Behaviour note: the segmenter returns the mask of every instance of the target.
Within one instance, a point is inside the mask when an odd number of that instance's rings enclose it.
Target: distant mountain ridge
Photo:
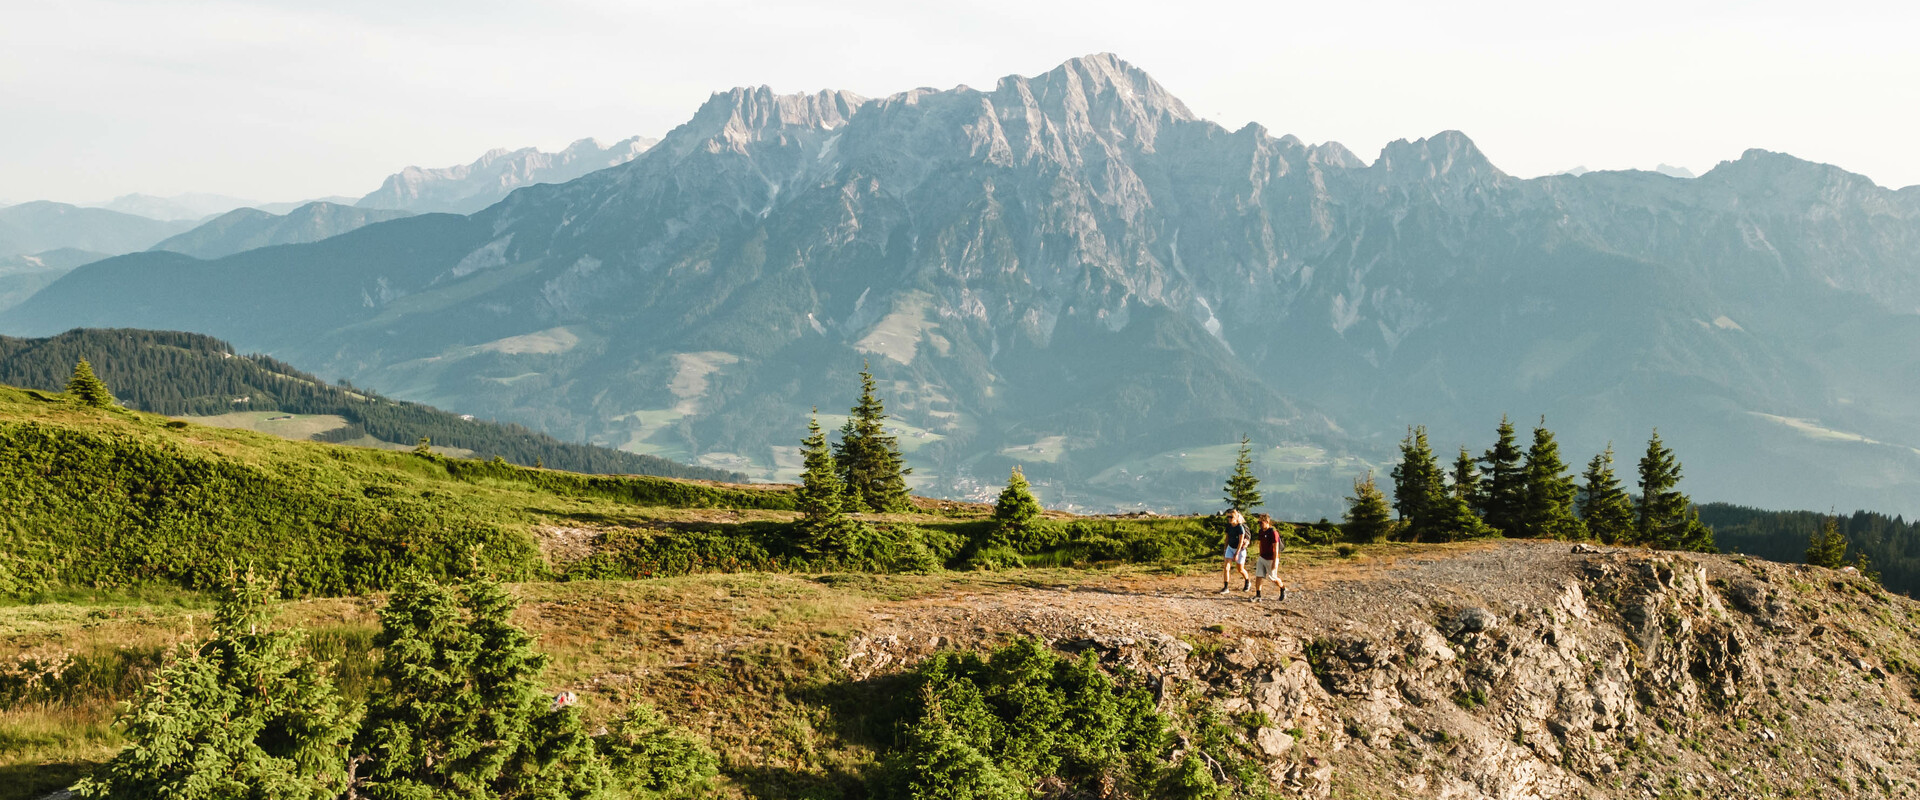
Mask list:
[[[142,250],[163,239],[193,227],[193,223],[184,221],[162,221],[106,209],[82,207],[47,201],[33,201],[0,208],[0,255],[26,254],[68,248],[111,254],[118,254]]]
[[[62,392],[75,363],[86,358],[122,404],[139,410],[172,415],[218,415],[236,411],[276,411],[343,416],[351,425],[324,437],[326,441],[348,441],[369,436],[392,444],[411,445],[426,436],[436,444],[472,451],[481,459],[496,456],[524,466],[537,465],[583,473],[630,474],[737,482],[745,477],[736,473],[674,463],[668,460],[562,441],[515,426],[477,420],[417,404],[392,401],[369,391],[334,385],[268,357],[236,355],[232,346],[213,338],[190,333],[132,330],[75,330],[45,339],[0,338],[0,384]]]
[[[408,211],[357,208],[326,202],[313,202],[298,207],[281,215],[253,208],[243,208],[230,211],[191,230],[171,237],[147,249],[171,251],[206,259],[217,258],[260,247],[313,242],[353,230],[366,225],[412,215]]]
[[[632,160],[656,143],[657,139],[635,136],[604,146],[593,139],[580,139],[557,153],[546,153],[533,148],[492,150],[470,164],[441,168],[410,167],[385,179],[381,187],[355,203],[360,208],[397,209],[421,213],[432,212],[473,213],[495,203],[517,188],[540,183],[559,183]]]
[[[163,221],[199,221],[240,208],[258,205],[253,201],[224,195],[205,193],[187,193],[166,197],[137,193],[120,196],[105,202],[85,205]]]
[[[1920,351],[1920,190],[1889,191],[1841,169],[1755,149],[1692,180],[1639,170],[1520,180],[1501,171],[1461,132],[1389,143],[1370,164],[1336,143],[1313,145],[1251,125],[1232,131],[1199,118],[1143,71],[1107,54],[982,89],[914,90],[873,100],[841,91],[779,96],[764,87],[719,92],[643,157],[560,184],[529,186],[468,217],[423,214],[317,242],[199,262],[146,253],[86,265],[0,318],[10,331],[47,332],[79,324],[201,329],[417,400],[469,408],[575,438],[768,476],[790,475],[807,408],[844,408],[864,361],[878,374],[924,493],[975,496],[1022,464],[1048,504],[1192,509],[1212,502],[1241,433],[1262,443],[1255,460],[1276,511],[1333,515],[1359,472],[1383,472],[1408,424],[1427,424],[1438,448],[1485,447],[1502,412],[1526,425],[1544,413],[1573,463],[1613,441],[1625,472],[1652,427],[1680,451],[1695,498],[1756,504],[1920,511]]]

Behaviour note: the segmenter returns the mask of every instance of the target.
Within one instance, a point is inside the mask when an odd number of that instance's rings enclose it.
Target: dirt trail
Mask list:
[[[953,593],[880,606],[873,610],[867,639],[897,638],[909,652],[954,645],[975,646],[1021,634],[1060,639],[1213,633],[1282,640],[1311,639],[1335,630],[1383,628],[1401,620],[1407,610],[1440,606],[1549,605],[1591,556],[1572,554],[1565,543],[1512,542],[1440,549],[1402,556],[1364,557],[1352,561],[1303,565],[1282,574],[1290,590],[1286,601],[1275,600],[1269,585],[1266,599],[1254,603],[1235,572],[1229,595],[1218,594],[1219,576],[1137,576],[1069,585],[1035,583],[1025,588]]]

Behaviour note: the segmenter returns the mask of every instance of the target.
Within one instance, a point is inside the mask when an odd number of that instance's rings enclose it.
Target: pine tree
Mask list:
[[[1243,436],[1234,470],[1227,480],[1224,487],[1225,495],[1224,500],[1229,506],[1246,514],[1263,503],[1263,496],[1258,489],[1259,481],[1251,472],[1251,456],[1250,437]]]
[[[826,441],[824,433],[818,422],[816,411],[809,423],[809,435],[802,441],[803,469],[800,489],[796,494],[796,506],[807,521],[818,521],[838,516],[843,512],[845,503],[845,490],[838,473],[838,467]]]
[[[868,526],[845,515],[846,510],[858,502],[846,492],[839,476],[835,458],[827,445],[826,438],[816,418],[810,418],[809,435],[803,441],[803,464],[802,485],[796,497],[796,505],[803,515],[796,527],[799,548],[809,556],[822,559],[841,560],[863,551],[872,538]]]
[[[67,386],[67,392],[83,405],[96,408],[108,408],[116,405],[115,400],[105,383],[97,378],[89,362],[85,359],[80,359],[75,366]]]
[[[1676,489],[1683,471],[1673,451],[1663,445],[1656,429],[1650,438],[1646,455],[1639,462],[1640,494],[1636,508],[1635,542],[1661,549],[1715,552],[1712,531],[1701,523],[1689,497]]]
[[[1469,453],[1466,447],[1462,445],[1453,467],[1451,493],[1464,502],[1470,510],[1478,508],[1481,504],[1481,482],[1475,459]]]
[[[1443,492],[1429,508],[1426,515],[1425,530],[1414,538],[1418,541],[1435,541],[1450,542],[1481,538],[1495,535],[1494,531],[1472,510],[1461,496],[1452,492]]]
[[[1016,466],[1011,470],[1008,482],[997,500],[993,516],[994,524],[991,539],[996,545],[1007,546],[1016,543],[1031,531],[1034,521],[1040,516],[1042,509],[1032,494],[1020,467]]]
[[[850,413],[834,452],[847,493],[849,510],[880,512],[906,510],[911,507],[905,479],[912,471],[906,467],[895,436],[886,432],[884,425],[886,417],[883,404],[877,397],[875,382],[869,370],[863,367],[861,397]]]
[[[1430,516],[1429,511],[1445,491],[1441,470],[1429,445],[1425,426],[1410,428],[1401,445],[1401,460],[1390,473],[1394,486],[1394,506],[1401,519],[1411,523],[1414,539],[1421,539],[1429,526],[1422,523]]]
[[[1516,444],[1514,427],[1504,415],[1498,428],[1496,443],[1479,459],[1484,465],[1480,508],[1476,509],[1490,527],[1507,536],[1521,536],[1523,522],[1522,515],[1526,499],[1526,472],[1522,462],[1523,454]]]
[[[82,797],[187,800],[274,800],[279,798],[324,800],[338,796],[347,778],[344,746],[353,734],[352,716],[320,665],[302,651],[299,635],[270,629],[264,588],[249,576],[233,586],[216,611],[212,638],[196,649],[178,651],[119,717],[130,745],[74,789]]]
[[[1557,443],[1551,431],[1544,427],[1544,416],[1533,431],[1533,442],[1527,453],[1525,461],[1526,489],[1520,518],[1522,535],[1528,538],[1575,540],[1586,538],[1584,529],[1573,510],[1575,491],[1573,479],[1565,474],[1566,466],[1559,456]]]
[[[1376,485],[1372,473],[1368,472],[1354,483],[1354,496],[1349,499],[1350,505],[1345,515],[1344,534],[1350,541],[1367,543],[1384,541],[1392,531],[1393,525],[1390,508],[1385,498]]]
[[[1805,561],[1808,565],[1838,569],[1844,566],[1848,542],[1839,530],[1836,519],[1831,516],[1824,520],[1821,530],[1813,536],[1805,553]]]
[[[1589,534],[1608,544],[1624,543],[1634,536],[1634,519],[1631,500],[1621,486],[1613,470],[1613,453],[1610,442],[1605,451],[1593,457],[1583,475],[1578,500],[1578,513]]]
[[[571,708],[550,708],[535,682],[548,660],[533,648],[531,638],[510,621],[515,604],[502,585],[490,580],[473,580],[458,589],[411,577],[394,590],[380,616],[382,629],[374,641],[384,655],[376,673],[385,688],[373,697],[356,746],[365,767],[358,772],[359,794],[375,800],[453,800],[457,798],[577,798],[591,796],[605,784],[604,766],[582,742]]]

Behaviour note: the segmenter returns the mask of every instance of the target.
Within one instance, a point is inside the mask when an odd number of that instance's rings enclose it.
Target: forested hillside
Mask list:
[[[214,415],[237,411],[280,411],[289,413],[340,415],[352,424],[321,435],[323,441],[344,442],[367,436],[395,444],[412,445],[424,437],[436,444],[466,449],[484,458],[499,457],[516,464],[599,474],[634,474],[736,482],[745,481],[739,473],[677,463],[667,459],[560,440],[516,425],[472,420],[428,406],[391,400],[361,389],[335,385],[263,355],[239,356],[228,343],[199,334],[166,331],[81,329],[44,339],[0,338],[0,383],[49,391],[62,390],[76,362],[86,358],[120,401],[132,408],[167,415]]]
[[[1887,589],[1911,596],[1920,588],[1920,523],[1911,523],[1900,517],[1859,510],[1849,515],[1824,514],[1811,511],[1771,511],[1723,503],[1711,503],[1700,506],[1700,519],[1713,528],[1719,546],[1726,551],[1745,553],[1773,560],[1791,563],[1802,561],[1811,540],[1831,518],[1849,545],[1844,560],[1852,564],[1858,554],[1864,554],[1871,569],[1878,570]]]

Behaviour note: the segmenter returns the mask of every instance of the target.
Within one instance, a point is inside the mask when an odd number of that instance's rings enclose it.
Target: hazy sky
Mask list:
[[[658,136],[686,119],[713,90],[759,83],[783,92],[843,88],[873,97],[915,87],[989,86],[1002,74],[1038,74],[1073,56],[1109,50],[1147,70],[1198,113],[1234,129],[1252,120],[1312,142],[1338,140],[1369,160],[1387,141],[1463,129],[1508,173],[1530,176],[1572,168],[1650,168],[1661,161],[1703,171],[1754,146],[1834,163],[1895,188],[1920,182],[1920,2],[1622,2],[1575,4],[1538,2],[1130,2],[783,0],[654,3],[578,0],[540,2],[349,0],[282,2],[8,0],[0,38],[0,200],[95,201],[126,193],[215,192],[268,201],[366,193],[400,166],[462,164],[493,147],[558,147],[580,137]]]

